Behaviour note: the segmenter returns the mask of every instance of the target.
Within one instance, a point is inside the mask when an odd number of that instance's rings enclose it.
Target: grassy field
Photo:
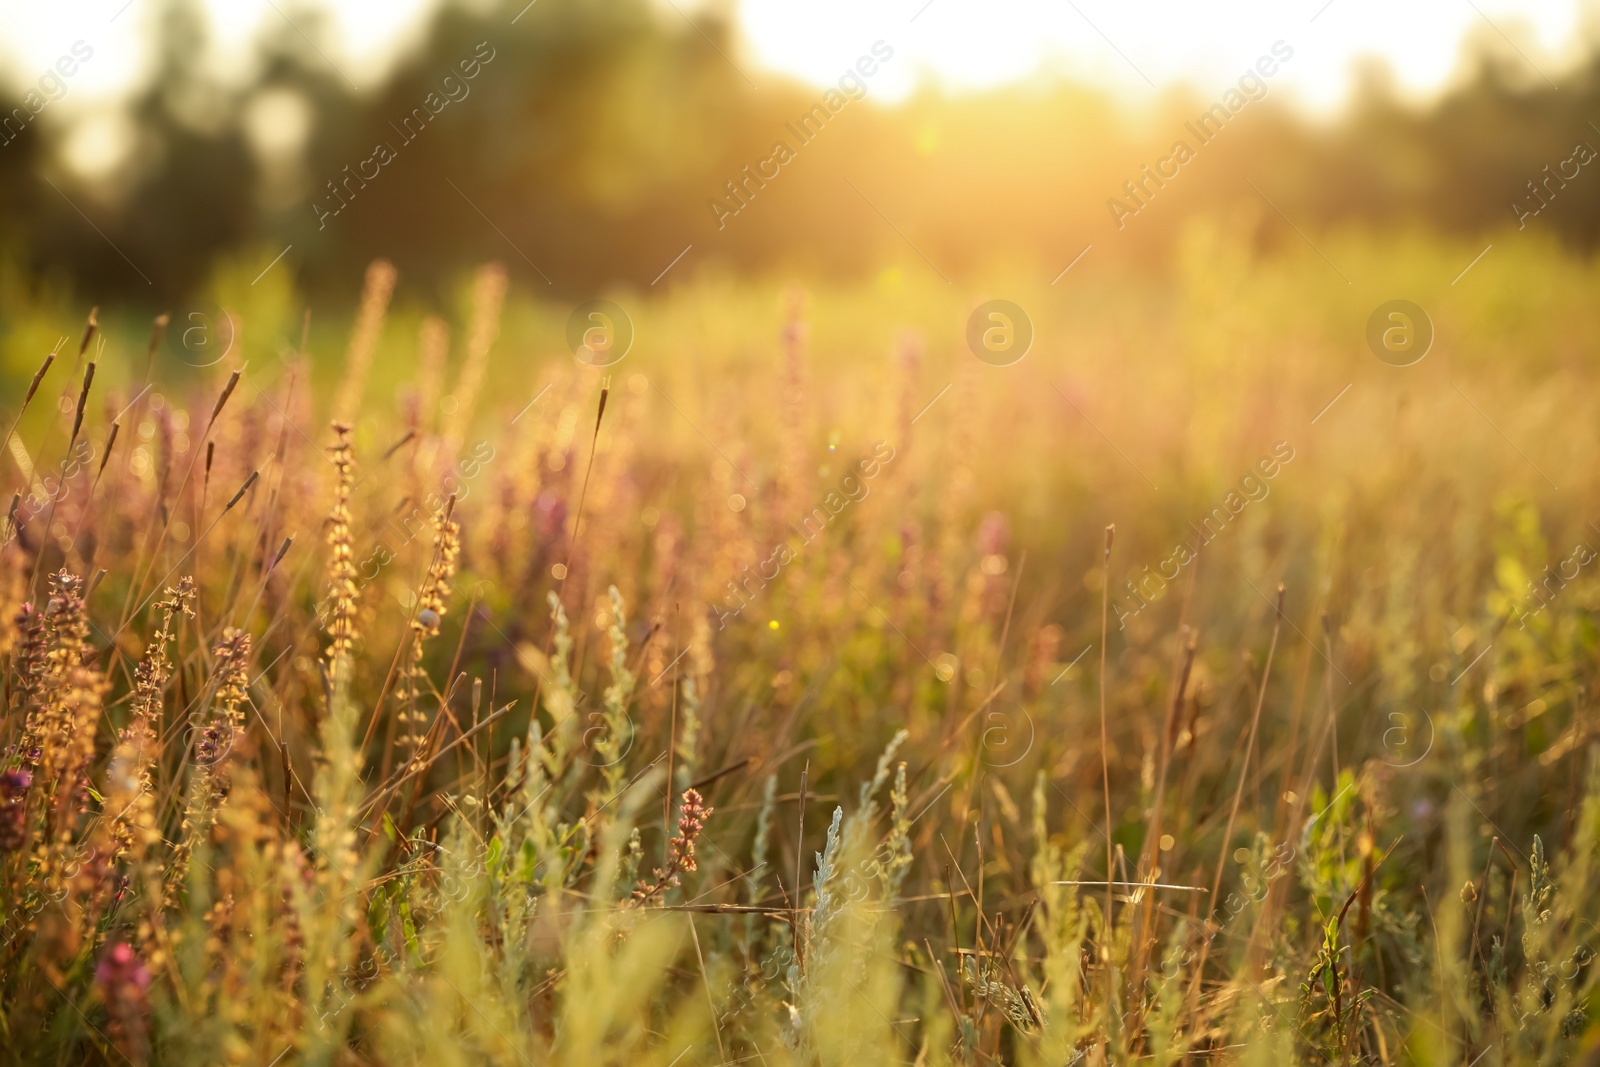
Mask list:
[[[636,335],[592,367],[563,343],[570,307],[536,301],[491,267],[463,281],[442,319],[379,264],[359,308],[315,310],[278,275],[221,269],[210,296],[234,314],[232,348],[205,347],[180,308],[159,338],[144,313],[87,306],[3,271],[7,514],[0,560],[0,650],[6,661],[0,784],[0,1062],[11,1064],[596,1064],[1600,1063],[1594,918],[1600,905],[1600,767],[1595,766],[1597,459],[1597,264],[1512,232],[1463,274],[1479,247],[1337,233],[1267,255],[1198,226],[1167,271],[1019,271],[982,293],[947,285],[914,262],[838,288],[700,276],[667,293],[615,294]],[[1425,307],[1438,333],[1424,359],[1402,368],[1376,358],[1363,337],[1374,307],[1402,297]],[[1027,310],[1033,348],[1008,367],[976,360],[963,339],[972,307],[998,295]]]

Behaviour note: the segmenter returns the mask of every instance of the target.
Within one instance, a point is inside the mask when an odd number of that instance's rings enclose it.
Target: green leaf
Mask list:
[[[486,854],[485,863],[487,869],[491,876],[496,875],[504,852],[504,846],[499,836],[495,836],[490,840]]]
[[[517,876],[520,880],[532,882],[533,874],[537,864],[537,853],[533,841],[525,838],[521,845],[519,863],[517,870]]]

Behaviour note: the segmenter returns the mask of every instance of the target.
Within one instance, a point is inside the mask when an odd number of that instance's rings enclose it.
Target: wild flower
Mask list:
[[[569,665],[573,643],[568,616],[556,593],[551,591],[547,598],[552,626],[551,653],[548,659],[549,675],[542,689],[545,709],[559,728],[573,717],[576,707],[576,693]]]
[[[90,803],[88,776],[95,752],[97,727],[103,713],[104,676],[87,662],[90,652],[87,641],[89,625],[82,597],[82,579],[64,569],[51,576],[51,597],[46,607],[47,632],[50,641],[41,685],[40,702],[30,715],[27,749],[40,748],[37,780],[43,784],[40,817],[43,833],[38,846],[41,869],[47,879],[58,885],[79,824]]]
[[[435,416],[444,366],[449,351],[449,331],[445,322],[436,316],[429,316],[421,323],[418,336],[418,368],[413,408],[408,411],[408,423],[413,432],[424,433],[432,429],[431,421]]]
[[[155,606],[161,621],[134,675],[130,720],[112,753],[109,775],[126,786],[124,790],[108,789],[115,860],[133,853],[142,858],[148,848],[160,840],[160,830],[157,824],[155,786],[151,770],[159,752],[165,692],[172,668],[168,649],[173,637],[174,618],[193,615],[191,604],[196,594],[193,577],[185,576],[175,588],[169,587]]]
[[[632,899],[635,906],[643,906],[666,891],[679,886],[681,874],[697,871],[696,843],[714,809],[705,804],[700,793],[692,788],[683,791],[677,824],[678,832],[669,842],[669,852],[665,867],[653,868],[653,882],[640,881],[633,892]]]
[[[75,675],[82,664],[88,632],[81,599],[81,579],[64,570],[50,576],[51,594],[43,613],[37,660],[23,664],[27,672],[19,678],[19,688],[26,696],[27,719],[24,726],[21,748],[24,762],[41,767],[53,793],[71,742],[75,723],[65,709]]]
[[[898,896],[905,877],[914,861],[910,833],[912,819],[909,812],[909,797],[906,776],[907,764],[902,761],[896,767],[894,782],[890,795],[891,804],[890,827],[881,850],[887,852],[887,859],[879,866],[885,898],[892,901]]]
[[[761,805],[758,810],[755,833],[751,849],[751,869],[745,878],[748,902],[752,904],[759,902],[763,894],[763,880],[757,873],[766,866],[770,843],[773,816],[776,802],[777,775],[767,775],[763,788]]]
[[[388,307],[397,277],[396,269],[387,260],[377,259],[369,265],[366,273],[359,311],[345,356],[345,371],[334,404],[335,416],[352,423],[358,412],[369,369],[380,340]]]
[[[40,695],[48,646],[43,615],[30,602],[21,605],[14,617],[13,626],[17,634],[12,660],[13,688],[13,706],[23,717],[26,726],[14,752],[8,754],[23,764],[35,767],[40,759],[39,739],[35,731],[39,724],[32,714]]]
[[[95,968],[95,985],[110,1017],[109,1034],[118,1051],[131,1062],[140,1065],[149,1059],[149,1046],[147,1034],[148,994],[151,978],[148,968],[127,943],[118,942],[107,947]]]
[[[619,792],[627,774],[623,759],[631,747],[633,738],[633,727],[628,715],[628,706],[632,698],[635,678],[628,666],[628,644],[624,607],[620,593],[614,585],[609,590],[611,617],[607,632],[610,646],[609,668],[612,681],[603,694],[603,721],[599,736],[593,745],[595,760],[602,768],[607,800]]]
[[[441,430],[443,458],[448,462],[452,460],[463,442],[465,429],[473,413],[483,381],[489,355],[500,329],[500,317],[509,280],[504,268],[497,264],[490,264],[478,269],[473,288],[472,315],[466,343],[466,351],[459,379],[453,391],[457,404]]]
[[[335,469],[335,500],[329,515],[327,540],[330,550],[328,589],[329,610],[327,628],[330,640],[325,654],[330,675],[343,670],[341,664],[348,661],[357,637],[356,622],[357,602],[360,590],[355,562],[349,505],[353,483],[353,451],[351,443],[351,427],[348,423],[336,422],[332,425],[337,438],[330,457]]]
[[[28,791],[32,783],[32,771],[20,768],[0,773],[0,852],[16,852],[26,844],[27,834],[25,806]]]
[[[399,696],[401,709],[397,716],[402,747],[414,755],[422,741],[428,717],[417,707],[425,674],[422,664],[425,654],[425,642],[439,633],[442,618],[448,611],[448,601],[453,592],[450,583],[456,572],[460,548],[460,525],[451,518],[456,500],[452,496],[433,516],[434,535],[433,552],[411,623],[411,661],[406,668]]]
[[[222,636],[213,652],[216,678],[215,711],[212,717],[215,733],[206,735],[205,742],[209,747],[205,759],[197,752],[196,762],[208,767],[215,766],[228,752],[221,747],[225,744],[230,748],[245,736],[245,716],[242,706],[248,698],[249,670],[253,638],[250,634],[233,627],[224,628]]]
[[[190,861],[215,820],[217,807],[227,795],[229,780],[224,762],[230,755],[236,740],[243,740],[245,724],[241,704],[247,699],[248,677],[252,636],[231,627],[226,629],[213,651],[215,671],[209,711],[198,712],[191,754],[194,770],[189,779],[189,788],[179,833],[179,842],[167,867],[166,892],[170,904],[188,873]]]

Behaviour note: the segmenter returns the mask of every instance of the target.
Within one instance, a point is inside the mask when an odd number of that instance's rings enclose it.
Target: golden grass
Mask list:
[[[48,364],[4,449],[16,492],[0,554],[0,650],[7,660],[0,803],[0,1063],[347,1064],[1542,1063],[1575,1060],[1600,1048],[1591,924],[1600,900],[1600,779],[1594,766],[1596,461],[1595,264],[1512,241],[1450,284],[1475,251],[1413,238],[1319,237],[1349,285],[1310,251],[1260,258],[1202,227],[1165,277],[1078,274],[1058,288],[1018,274],[998,289],[1030,311],[1039,340],[1016,366],[983,365],[963,349],[967,295],[892,268],[866,285],[800,292],[706,276],[667,297],[618,294],[639,334],[623,363],[590,368],[560,349],[563,308],[523,301],[493,267],[472,281],[455,335],[380,265],[370,274],[344,366],[313,361],[291,293],[215,288],[244,323],[245,349],[211,369],[167,366],[143,393],[143,325],[107,312],[91,378]],[[1370,309],[1400,295],[1428,307],[1439,339],[1414,368],[1381,364],[1361,341]],[[44,298],[14,338],[71,333]],[[10,353],[19,386],[39,363]]]

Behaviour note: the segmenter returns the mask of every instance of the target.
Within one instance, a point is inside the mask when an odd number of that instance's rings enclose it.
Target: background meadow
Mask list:
[[[630,4],[587,14],[446,7],[375,94],[348,94],[284,38],[265,41],[263,74],[196,119],[195,8],[159,7],[163,63],[128,111],[161,151],[55,191],[85,198],[80,222],[28,206],[71,139],[39,122],[0,171],[14,225],[0,253],[4,543],[0,548],[0,1062],[11,1064],[1004,1064],[1203,1063],[1535,1064],[1600,1062],[1595,956],[1600,797],[1595,761],[1597,274],[1586,171],[1525,226],[1505,203],[1567,146],[1593,64],[1562,70],[1560,96],[1485,42],[1469,45],[1460,81],[1422,108],[1371,82],[1335,120],[1309,119],[1270,94],[1120,231],[1100,203],[1208,93],[1178,89],[1140,111],[1069,80],[855,105],[708,247],[688,216],[818,89],[767,77],[748,95],[708,44],[735,47],[731,24],[698,10],[691,26]],[[248,154],[252,92],[301,92],[318,118],[298,160],[309,174],[480,37],[501,49],[435,151],[419,143],[316,244],[287,219],[300,186]],[[1420,355],[1368,342],[1393,300],[1416,304]],[[1031,343],[974,348],[995,299]],[[500,184],[472,214],[447,189],[463,174]]]

